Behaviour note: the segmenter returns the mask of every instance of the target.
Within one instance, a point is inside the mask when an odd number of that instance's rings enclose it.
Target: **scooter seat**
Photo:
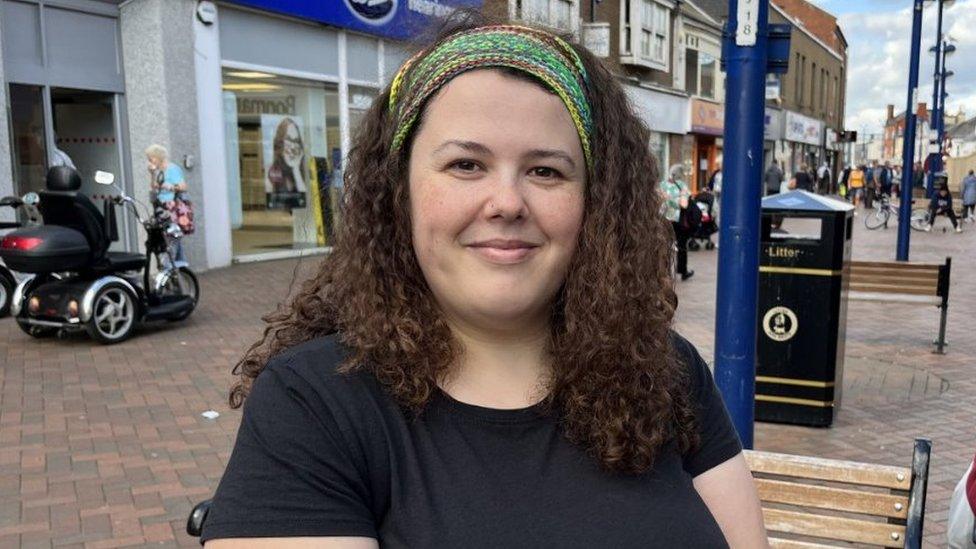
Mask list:
[[[139,270],[144,267],[146,259],[144,255],[124,252],[108,252],[99,266],[100,270],[119,271]]]

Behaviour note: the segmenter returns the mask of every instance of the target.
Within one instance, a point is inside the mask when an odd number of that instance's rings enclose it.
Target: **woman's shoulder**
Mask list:
[[[339,334],[332,334],[314,338],[288,348],[272,357],[268,362],[262,375],[267,371],[280,379],[285,388],[307,398],[321,399],[334,406],[356,407],[365,400],[383,399],[385,394],[374,377],[366,371],[356,368],[347,371],[341,367],[349,356],[350,351],[342,342]]]

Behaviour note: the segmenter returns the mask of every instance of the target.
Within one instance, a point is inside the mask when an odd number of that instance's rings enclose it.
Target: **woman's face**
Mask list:
[[[449,320],[472,327],[503,332],[541,327],[547,321],[551,304],[562,283],[575,250],[583,216],[586,167],[581,144],[572,119],[560,98],[531,83],[491,70],[475,70],[454,78],[429,102],[412,145],[409,164],[409,182],[413,245],[421,268],[434,295]]]
[[[288,166],[295,168],[301,160],[302,154],[302,143],[300,134],[296,125],[292,123],[287,125],[287,129],[283,139],[282,157]]]
[[[151,169],[158,170],[163,167],[164,162],[161,158],[147,155],[147,161]]]

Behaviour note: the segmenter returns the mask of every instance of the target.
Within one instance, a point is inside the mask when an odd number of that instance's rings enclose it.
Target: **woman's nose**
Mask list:
[[[491,191],[488,195],[485,204],[486,215],[491,219],[501,219],[509,221],[523,219],[527,212],[527,207],[523,184],[517,174],[502,175],[491,187]]]

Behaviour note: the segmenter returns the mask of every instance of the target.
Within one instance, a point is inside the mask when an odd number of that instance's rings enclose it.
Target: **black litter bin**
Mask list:
[[[840,403],[846,319],[846,266],[850,259],[853,224],[853,206],[839,199],[798,190],[764,198],[762,202],[762,227],[759,281],[755,418],[760,421],[818,426],[829,426]]]

